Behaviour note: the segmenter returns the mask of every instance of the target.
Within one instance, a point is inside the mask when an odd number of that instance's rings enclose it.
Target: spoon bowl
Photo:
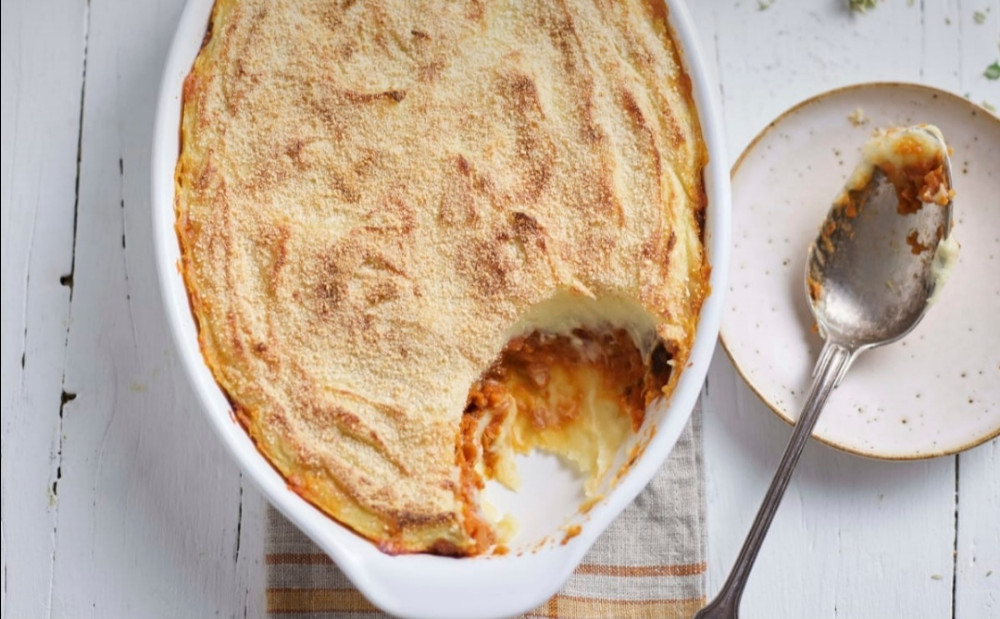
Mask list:
[[[856,349],[869,348],[898,340],[914,328],[926,312],[939,280],[933,267],[937,246],[950,234],[953,204],[923,204],[914,212],[901,214],[906,208],[888,176],[876,167],[867,183],[856,189],[846,189],[831,208],[817,238],[809,248],[807,263],[806,290],[821,336]],[[947,186],[951,187],[951,168],[946,147],[939,132],[920,127],[909,130],[923,132],[939,144]]]

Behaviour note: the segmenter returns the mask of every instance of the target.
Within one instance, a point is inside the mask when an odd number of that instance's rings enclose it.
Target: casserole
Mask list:
[[[579,513],[581,489],[570,473],[553,457],[535,453],[518,462],[525,486],[516,494],[492,487],[486,493],[487,499],[502,511],[515,515],[522,528],[508,555],[459,560],[423,555],[387,556],[366,540],[322,514],[295,493],[258,452],[251,440],[232,417],[229,403],[202,358],[184,283],[177,269],[179,251],[174,230],[174,202],[173,169],[177,153],[182,84],[201,45],[212,4],[211,0],[194,0],[186,7],[165,71],[158,112],[153,157],[153,202],[158,265],[168,317],[184,365],[212,424],[249,477],[256,482],[271,502],[318,544],[373,603],[394,614],[433,617],[505,616],[528,610],[553,595],[603,529],[633,499],[663,461],[686,423],[707,368],[719,322],[719,303],[727,263],[728,181],[717,123],[712,116],[704,71],[696,61],[689,23],[682,6],[667,5],[670,22],[694,87],[694,95],[710,160],[704,174],[708,201],[705,244],[713,271],[710,283],[714,291],[704,304],[690,359],[669,402],[655,402],[646,413],[647,421],[643,431],[621,450],[621,457],[637,444],[642,447],[630,471],[585,514]],[[563,543],[562,527],[581,532]]]

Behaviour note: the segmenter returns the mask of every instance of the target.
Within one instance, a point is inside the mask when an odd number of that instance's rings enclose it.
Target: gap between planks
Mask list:
[[[63,422],[66,405],[77,397],[75,393],[66,392],[65,387],[68,348],[73,315],[74,277],[76,261],[77,237],[79,218],[80,189],[86,86],[90,25],[90,0],[84,6],[83,23],[81,81],[77,129],[71,258],[69,273],[60,277],[60,284],[69,288],[68,315],[63,346],[60,402],[58,416],[58,444],[51,492],[54,502],[54,511],[53,528],[51,532],[52,549],[47,608],[49,617],[52,617],[52,607],[54,592],[54,571],[58,546],[56,542],[59,506],[58,497],[58,483],[62,477]],[[4,568],[4,578],[6,583],[6,562]]]

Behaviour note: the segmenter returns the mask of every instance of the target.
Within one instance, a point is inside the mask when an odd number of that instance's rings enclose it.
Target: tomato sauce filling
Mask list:
[[[519,480],[512,458],[515,453],[525,453],[537,448],[562,456],[588,478],[588,488],[597,486],[611,465],[621,443],[641,428],[647,406],[660,394],[672,375],[671,355],[661,343],[645,359],[626,329],[589,330],[577,329],[567,334],[535,332],[511,340],[497,359],[470,388],[455,455],[461,472],[461,496],[465,509],[466,527],[482,551],[497,540],[476,507],[475,499],[487,479],[495,479],[516,490]]]

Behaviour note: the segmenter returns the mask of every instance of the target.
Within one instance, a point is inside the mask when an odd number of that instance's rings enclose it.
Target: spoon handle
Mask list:
[[[737,610],[747,579],[800,456],[824,405],[829,395],[855,357],[856,352],[842,345],[827,341],[816,364],[813,381],[808,398],[784,452],[778,468],[733,568],[721,591],[712,603],[695,617],[737,617]]]

